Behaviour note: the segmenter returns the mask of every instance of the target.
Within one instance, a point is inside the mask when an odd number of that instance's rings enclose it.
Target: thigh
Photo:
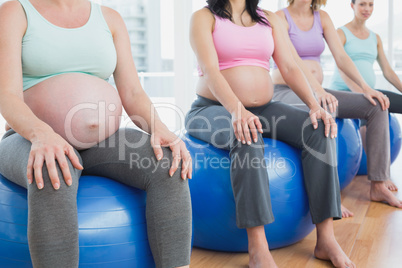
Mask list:
[[[31,143],[20,135],[12,130],[9,130],[5,135],[3,139],[0,143],[0,173],[4,176],[9,180],[27,189],[27,165],[30,152],[31,148]]]
[[[31,148],[31,143],[13,130],[9,130],[0,143],[0,173],[9,180],[25,188],[28,188],[27,173],[27,166]],[[81,171],[74,168],[67,157],[67,161],[73,181],[73,184],[78,182]],[[42,171],[45,187],[50,184],[50,179],[47,170],[46,164],[44,163]],[[61,183],[63,179],[62,173],[56,161],[56,166]],[[80,160],[82,159],[76,149],[75,152]],[[60,187],[65,186],[62,182]]]
[[[402,94],[395,93],[390,91],[382,90],[377,90],[388,96],[390,103],[389,112],[394,113],[402,113]]]
[[[311,132],[313,128],[308,112],[286,104],[279,101],[272,102],[263,109],[257,112],[263,127],[263,137],[269,138],[282,141],[297,148],[302,149],[304,145],[303,140],[303,135],[307,132],[305,131]],[[317,131],[322,132],[322,136],[324,136],[324,128],[322,122],[319,121],[319,128],[313,131]]]
[[[291,88],[286,85],[275,85],[274,94],[273,98],[275,101],[279,101],[298,108],[308,112],[309,110],[308,106],[303,102]]]
[[[337,111],[337,117],[342,118],[354,118],[365,119],[368,115],[371,110],[376,108],[363,94],[345,91],[341,91],[333,90],[326,89],[326,91],[330,93],[336,97],[339,105]],[[377,101],[377,107],[379,104]]]
[[[235,137],[232,125],[231,116],[229,112],[221,105],[208,105],[210,106],[199,107],[193,110],[187,115],[186,122],[186,129],[188,134],[209,143],[218,148],[226,149],[230,149],[231,143]]]
[[[150,142],[150,135],[139,130],[128,128],[121,128],[114,134],[104,141],[93,147],[86,150],[80,151],[84,166],[83,175],[90,175],[103,176],[143,190],[146,190],[151,178],[158,176],[169,177],[168,172],[172,162],[172,153],[169,148],[163,147],[163,159],[157,160]],[[176,173],[180,171],[180,166]]]

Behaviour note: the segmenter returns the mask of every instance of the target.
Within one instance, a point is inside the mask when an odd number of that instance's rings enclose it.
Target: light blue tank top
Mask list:
[[[346,42],[344,46],[345,51],[351,58],[362,76],[368,85],[372,88],[374,88],[376,83],[376,78],[373,66],[378,54],[377,45],[377,38],[376,34],[370,31],[370,34],[368,38],[363,40],[358,38],[349,30],[344,26],[340,28],[342,29],[346,37]],[[348,87],[341,77],[338,69],[336,68],[330,84],[329,89],[348,91],[350,91]]]
[[[34,7],[28,0],[19,0],[25,11],[28,24],[26,32],[22,40],[22,55],[23,89],[24,91],[37,84],[49,78],[60,74],[76,72],[90,74],[106,80],[111,76],[115,69],[117,60],[115,48],[112,35],[102,13],[100,5],[91,2],[91,11],[89,19],[86,24],[81,27],[72,29],[59,27],[46,20]]]

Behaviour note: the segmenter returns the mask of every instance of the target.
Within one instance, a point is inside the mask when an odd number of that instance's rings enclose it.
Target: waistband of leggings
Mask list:
[[[274,84],[274,91],[287,90],[291,90],[289,86],[285,84]]]
[[[193,103],[193,107],[194,105],[199,106],[206,106],[217,105],[222,106],[222,104],[220,102],[201,96],[197,94],[197,98]]]

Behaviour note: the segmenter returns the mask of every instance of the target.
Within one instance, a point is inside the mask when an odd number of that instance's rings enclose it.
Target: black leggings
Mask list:
[[[402,114],[402,94],[395,93],[390,91],[383,90],[379,90],[377,89],[379,91],[388,96],[388,97],[390,101],[390,105],[389,109],[388,109],[390,113],[397,113]]]

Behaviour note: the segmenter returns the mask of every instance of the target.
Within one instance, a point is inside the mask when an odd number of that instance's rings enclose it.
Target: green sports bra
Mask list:
[[[22,40],[22,55],[23,89],[24,91],[37,84],[47,79],[60,74],[71,73],[85,73],[107,80],[112,74],[116,67],[117,57],[112,35],[102,13],[100,5],[91,2],[91,11],[89,19],[86,24],[78,28],[63,28],[55,25],[46,20],[34,7],[28,0],[19,0],[25,11],[28,23],[25,35]]]

